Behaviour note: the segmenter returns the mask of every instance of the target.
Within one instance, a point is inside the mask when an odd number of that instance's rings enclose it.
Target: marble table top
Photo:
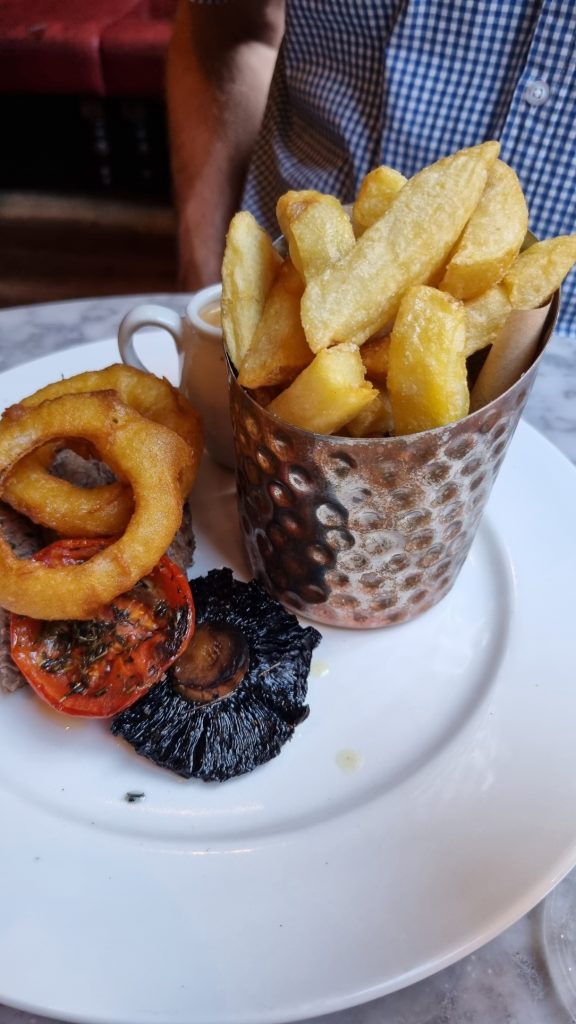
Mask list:
[[[326,1024],[500,1024],[565,1024],[576,1019],[562,1003],[547,964],[542,935],[542,926],[545,904],[541,904],[502,934],[479,950],[440,972],[410,987],[370,1003],[324,1017]],[[67,347],[114,336],[121,318],[136,303],[144,299],[140,296],[125,296],[0,310],[0,372],[27,361]],[[576,340],[557,335],[549,345],[524,417],[545,435],[576,465]],[[0,1006],[0,1024],[32,1024],[40,1018],[14,1008]],[[146,296],[146,301],[158,301],[182,311],[186,303],[186,295]],[[576,899],[576,869],[560,885],[561,897]]]

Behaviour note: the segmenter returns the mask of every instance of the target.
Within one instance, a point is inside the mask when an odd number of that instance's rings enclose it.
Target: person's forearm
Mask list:
[[[180,267],[180,285],[186,290],[196,289],[219,279],[226,228],[238,204],[246,169],[261,122],[283,25],[283,0],[232,0],[228,4],[202,5],[180,0],[169,52],[167,85],[173,182],[178,216]]]

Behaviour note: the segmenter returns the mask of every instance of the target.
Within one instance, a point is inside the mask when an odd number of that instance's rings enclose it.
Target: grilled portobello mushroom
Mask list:
[[[187,650],[164,677],[147,695],[112,720],[112,734],[125,738],[139,754],[184,777],[221,782],[250,771],[275,757],[310,711],[305,702],[312,652],[322,638],[316,628],[304,627],[254,581],[247,584],[234,579],[231,569],[223,568],[191,581],[196,610],[196,631]]]

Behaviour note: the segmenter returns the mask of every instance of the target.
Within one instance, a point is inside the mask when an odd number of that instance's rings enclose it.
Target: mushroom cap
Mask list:
[[[223,781],[250,771],[276,756],[310,711],[306,703],[308,675],[313,651],[320,641],[321,634],[312,627],[302,627],[295,615],[289,613],[255,581],[245,583],[235,579],[230,568],[222,568],[191,581],[198,626],[207,621],[227,624],[241,631],[249,646],[249,666],[241,682],[231,693],[210,703],[192,701],[180,695],[173,685],[171,672],[144,697],[114,719],[111,727],[114,734],[127,740],[139,754],[186,778],[194,777],[207,781]]]

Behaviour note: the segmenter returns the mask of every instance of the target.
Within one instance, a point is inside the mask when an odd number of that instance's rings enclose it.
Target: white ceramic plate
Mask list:
[[[326,629],[313,663],[309,690],[310,716],[278,759],[244,777],[218,786],[184,781],[139,758],[101,722],[62,720],[24,690],[0,703],[0,1002],[61,1018],[110,1024],[238,1024],[298,1019],[346,1007],[414,982],[478,947],[531,908],[576,863],[576,769],[574,661],[574,609],[576,474],[570,464],[532,429],[520,425],[469,558],[450,596],[415,622],[387,630],[355,633]],[[236,528],[233,477],[205,463],[196,492],[197,573],[223,564],[245,574]],[[103,366],[116,359],[112,340],[39,360],[0,376],[0,407],[60,375]],[[143,791],[146,799],[128,804],[125,793]]]

